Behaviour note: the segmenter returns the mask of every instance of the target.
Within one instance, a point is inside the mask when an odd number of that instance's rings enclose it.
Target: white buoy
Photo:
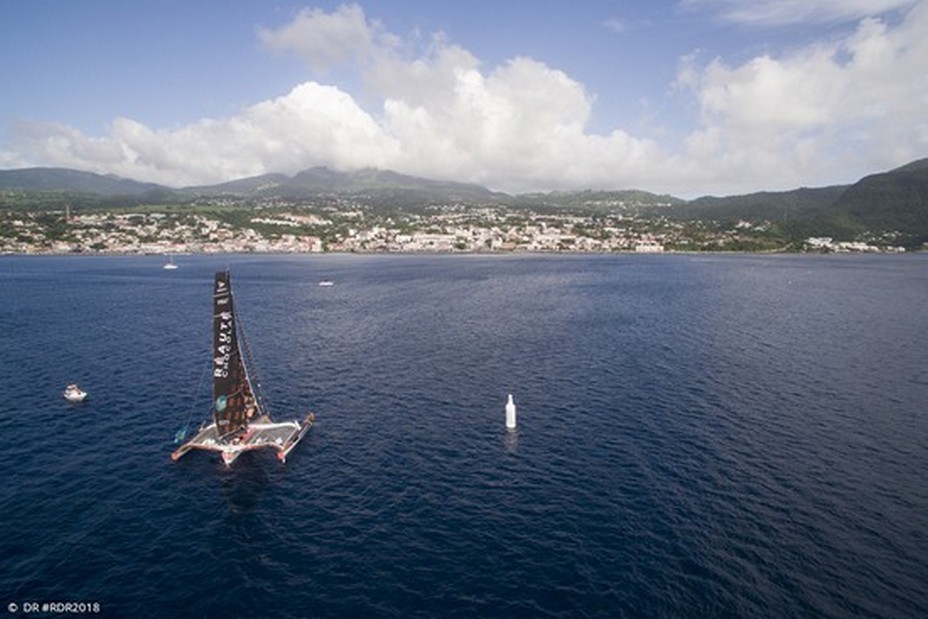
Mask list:
[[[513,400],[512,394],[509,394],[507,403],[505,407],[506,413],[506,427],[509,429],[515,429],[517,424],[516,417],[516,406]]]

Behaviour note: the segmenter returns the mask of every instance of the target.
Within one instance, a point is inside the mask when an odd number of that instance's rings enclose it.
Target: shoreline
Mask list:
[[[540,250],[530,249],[473,251],[467,250],[420,250],[363,250],[301,251],[269,251],[225,250],[192,252],[188,251],[163,253],[122,251],[90,252],[65,252],[47,251],[25,252],[0,252],[0,258],[13,257],[134,257],[225,256],[233,255],[250,256],[431,256],[588,256],[678,256],[724,255],[802,256],[908,255],[926,254],[928,250],[886,250],[846,251],[734,250],[678,250],[650,251],[621,250],[603,251],[563,250]]]

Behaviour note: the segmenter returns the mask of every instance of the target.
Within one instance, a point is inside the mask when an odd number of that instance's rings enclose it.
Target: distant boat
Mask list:
[[[213,387],[212,422],[202,426],[196,435],[173,452],[171,457],[175,462],[193,448],[219,452],[224,463],[229,467],[242,452],[264,448],[275,449],[281,463],[314,423],[314,416],[311,412],[301,421],[274,422],[251,378],[245,362],[249,349],[241,334],[234,309],[229,271],[219,271],[215,276],[213,299],[213,338],[212,365]],[[239,344],[241,340],[244,345],[245,356]],[[184,440],[179,432],[175,439]]]
[[[65,399],[70,402],[75,403],[83,402],[87,398],[88,394],[84,391],[76,384],[72,383],[65,388],[62,394]]]
[[[163,265],[163,269],[168,270],[174,270],[178,268],[178,266],[174,261],[172,256],[169,256],[169,261]]]
[[[318,283],[318,286],[323,287],[329,287],[334,286],[334,282],[330,280],[323,280]]]

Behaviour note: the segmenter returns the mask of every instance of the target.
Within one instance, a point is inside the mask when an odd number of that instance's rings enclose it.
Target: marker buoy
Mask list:
[[[506,413],[506,427],[509,429],[515,429],[517,425],[516,416],[516,406],[513,400],[512,394],[509,394],[507,403],[505,407]]]

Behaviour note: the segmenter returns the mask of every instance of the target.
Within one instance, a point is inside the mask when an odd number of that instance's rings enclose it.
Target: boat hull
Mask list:
[[[215,422],[203,428],[192,438],[181,446],[171,454],[172,460],[176,461],[193,449],[218,452],[226,466],[230,466],[243,452],[261,449],[274,449],[280,462],[285,462],[287,456],[305,435],[314,422],[314,417],[311,413],[301,421],[274,422],[266,418],[249,425],[246,431],[231,439],[220,437]]]
[[[84,401],[87,397],[87,392],[65,392],[61,395],[69,402],[74,403],[79,403]]]

